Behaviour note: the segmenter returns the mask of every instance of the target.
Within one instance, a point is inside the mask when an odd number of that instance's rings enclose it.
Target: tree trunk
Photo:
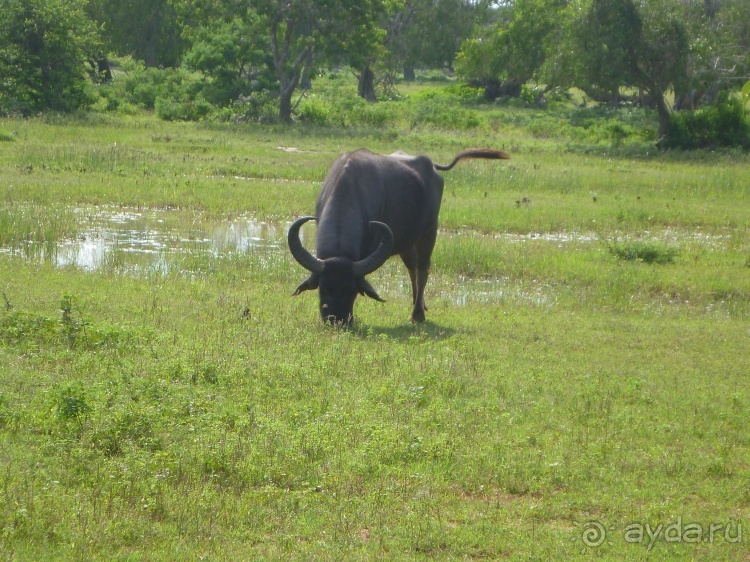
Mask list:
[[[377,98],[374,87],[375,74],[368,64],[360,73],[358,79],[358,95],[368,101],[373,102],[377,101]]]
[[[501,94],[501,87],[502,85],[500,81],[496,79],[489,79],[484,85],[484,96],[487,101],[495,101]]]
[[[503,83],[502,90],[502,95],[512,98],[518,98],[521,96],[523,83],[520,80],[513,78],[507,80]]]
[[[667,138],[669,131],[670,111],[665,99],[663,92],[651,92],[656,105],[658,117],[657,146],[661,146]]]
[[[292,94],[294,90],[290,88],[287,92],[283,87],[280,91],[279,106],[279,118],[281,122],[286,123],[292,123],[292,118],[291,113],[292,109],[291,100]]]
[[[146,44],[144,46],[144,62],[146,66],[152,68],[157,66],[157,47],[159,32],[159,21],[158,16],[160,15],[154,12],[151,16],[151,20],[149,24],[149,31],[145,37]]]
[[[306,65],[303,69],[302,74],[300,80],[300,88],[303,90],[311,90],[312,88],[311,70],[310,65]]]
[[[512,78],[503,82],[498,79],[492,79],[488,80],[483,84],[484,88],[484,97],[489,101],[494,101],[498,98],[502,97],[517,98],[521,96],[523,84],[518,80]]]
[[[106,58],[102,58],[97,61],[97,65],[99,80],[103,83],[107,83],[112,82],[113,76],[111,70],[111,66]]]
[[[658,116],[657,141],[656,145],[659,149],[663,147],[669,133],[669,128],[671,112],[664,96],[664,88],[662,87],[646,73],[636,69],[633,75],[640,84],[639,84],[652,99],[656,107]]]
[[[313,58],[313,48],[309,45],[303,48],[296,57],[294,61],[290,63],[290,50],[292,42],[292,28],[287,26],[284,31],[283,40],[279,35],[279,28],[283,22],[283,15],[279,15],[272,23],[271,30],[271,44],[273,55],[273,68],[279,83],[279,118],[281,122],[291,123],[293,107],[291,102],[293,94],[299,83],[303,72],[309,73]]]
[[[403,72],[403,76],[405,81],[410,82],[412,82],[416,80],[416,76],[414,67],[410,66],[405,66]]]

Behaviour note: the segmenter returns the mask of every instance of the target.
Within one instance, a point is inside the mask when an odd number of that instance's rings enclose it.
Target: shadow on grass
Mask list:
[[[351,329],[351,333],[362,338],[379,338],[386,337],[390,339],[401,341],[408,341],[413,338],[435,341],[442,341],[451,338],[456,332],[455,328],[446,327],[430,321],[427,321],[421,324],[407,324],[396,326],[377,326],[364,323],[356,323]]]

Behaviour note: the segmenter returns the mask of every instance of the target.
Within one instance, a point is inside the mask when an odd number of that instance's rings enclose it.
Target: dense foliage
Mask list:
[[[1,0],[0,5],[0,113],[15,112],[25,114],[46,109],[65,111],[77,109],[90,101],[85,71],[95,69],[88,62],[99,47],[96,25],[83,12],[84,0]]]
[[[294,119],[334,123],[342,119],[322,118],[331,111],[304,99],[314,77],[347,68],[358,77],[357,95],[370,102],[398,99],[398,81],[415,79],[415,70],[435,70],[483,90],[486,102],[526,99],[541,109],[550,101],[550,93],[577,88],[585,93],[584,103],[633,104],[655,109],[658,123],[657,140],[662,146],[676,146],[666,135],[693,130],[675,125],[694,118],[673,116],[674,111],[716,106],[720,91],[735,94],[750,75],[750,11],[742,8],[744,0],[688,1],[677,3],[666,0],[514,0],[510,2],[455,0],[358,0],[354,2],[309,0],[144,0],[126,3],[111,0],[0,1],[0,72],[0,114],[27,114],[42,110],[69,111],[95,103],[97,109],[134,111],[140,108],[154,110],[165,119],[199,119],[209,117],[290,121]],[[363,115],[383,115],[383,109],[359,112]],[[698,139],[676,145],[705,145]],[[120,84],[91,87],[112,80]],[[136,63],[122,66],[123,57]],[[715,130],[714,139],[726,138]]]
[[[742,104],[738,99],[729,99],[723,94],[716,105],[692,112],[681,112],[673,114],[670,121],[666,147],[683,149],[712,148],[726,146],[741,147],[750,150],[750,122],[744,115]]]

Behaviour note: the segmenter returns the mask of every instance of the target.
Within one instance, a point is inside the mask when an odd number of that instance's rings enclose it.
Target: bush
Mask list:
[[[206,81],[197,75],[182,69],[168,69],[146,68],[141,62],[123,58],[123,69],[126,73],[123,77],[116,79],[112,82],[98,86],[97,90],[99,98],[93,108],[102,111],[115,111],[127,114],[134,114],[139,108],[143,109],[154,110],[159,117],[165,120],[198,120],[213,113],[216,109],[204,96]]]
[[[631,241],[620,243],[616,242],[609,245],[610,253],[619,259],[625,261],[637,261],[649,264],[668,264],[673,263],[675,258],[679,253],[677,249],[655,243],[642,241]]]
[[[329,104],[319,98],[308,100],[308,101],[301,106],[298,116],[301,120],[307,123],[322,125],[326,125],[330,124],[332,111]]]
[[[70,112],[89,105],[93,102],[85,72],[88,67],[87,62],[97,51],[99,42],[95,23],[85,13],[86,2],[82,0],[8,0],[3,2],[0,11],[0,115],[19,113],[25,115],[44,110]]]
[[[464,103],[468,103],[484,105],[486,101],[483,88],[472,86],[462,82],[456,82],[444,88],[445,92],[459,99]]]
[[[410,125],[414,127],[420,125],[429,125],[444,129],[471,129],[479,126],[481,121],[477,113],[473,110],[461,107],[461,98],[455,95],[435,90],[430,90],[416,95],[410,103]]]
[[[234,104],[232,108],[232,120],[239,122],[249,122],[270,123],[277,122],[279,115],[279,108],[278,97],[268,90],[259,90],[247,96],[241,96]]]
[[[165,98],[184,99],[194,96],[200,89],[200,82],[189,73],[179,69],[169,69],[141,68],[131,73],[124,81],[124,88],[127,100],[148,109],[156,109],[156,98]]]
[[[85,385],[79,381],[75,381],[59,389],[55,401],[55,409],[59,418],[63,420],[80,420],[88,415],[92,409],[87,400]]]
[[[395,107],[401,102],[383,102],[372,104],[360,97],[353,88],[346,88],[342,87],[328,92],[324,96],[312,95],[301,104],[298,114],[299,119],[304,122],[325,125],[343,127],[368,126],[384,126],[393,121],[398,113]]]
[[[744,114],[741,100],[730,99],[724,91],[715,106],[692,112],[679,112],[671,115],[667,137],[662,144],[664,148],[693,149],[702,148],[739,147],[750,150],[750,123]]]
[[[157,97],[155,101],[155,109],[157,116],[166,121],[194,121],[205,117],[212,113],[214,107],[199,94],[193,99],[186,97],[180,100],[172,96],[162,97]]]

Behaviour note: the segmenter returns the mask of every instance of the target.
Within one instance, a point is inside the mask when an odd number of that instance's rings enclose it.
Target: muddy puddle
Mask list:
[[[146,210],[97,207],[75,210],[71,216],[76,223],[76,237],[41,243],[28,242],[11,248],[0,248],[1,253],[19,256],[31,262],[49,263],[62,268],[70,267],[87,271],[142,275],[191,274],[191,264],[197,263],[192,258],[226,257],[235,254],[254,254],[271,262],[287,258],[286,234],[291,222],[264,222],[248,215],[223,219],[208,219],[199,213],[194,215],[178,210]],[[541,288],[519,287],[509,280],[500,279],[442,278],[436,275],[430,282],[431,298],[447,299],[459,306],[474,302],[489,303],[511,300],[522,300],[541,305],[549,304],[554,300],[550,292]],[[394,258],[378,273],[380,288],[385,295],[409,295],[411,290],[406,271],[399,259]],[[315,227],[301,229],[302,242],[311,250],[315,246]],[[582,240],[579,236],[567,237],[561,236],[548,240],[555,244]],[[446,238],[478,236],[474,233],[441,233]],[[522,242],[525,237],[503,234],[502,239]],[[528,235],[526,239],[546,239],[541,235]],[[295,277],[292,286],[300,280]],[[299,279],[305,275],[300,270]]]
[[[30,243],[2,250],[6,253],[23,256],[31,261],[48,262],[60,267],[73,267],[89,271],[96,271],[115,268],[137,271],[152,270],[169,271],[174,265],[176,256],[205,255],[217,257],[234,253],[251,253],[278,254],[285,246],[285,234],[289,224],[261,222],[249,217],[240,217],[224,220],[206,220],[200,216],[191,217],[180,211],[158,210],[128,210],[94,209],[90,210],[76,210],[77,234],[76,238],[42,243]]]
[[[190,265],[194,258],[219,258],[238,254],[255,256],[270,264],[289,259],[285,235],[291,222],[262,222],[249,215],[222,219],[208,219],[203,215],[174,210],[145,210],[96,207],[88,209],[76,209],[72,215],[76,223],[75,238],[41,243],[26,243],[10,248],[0,248],[0,252],[23,257],[29,261],[51,263],[59,267],[72,267],[83,270],[138,274],[191,274]],[[507,279],[486,279],[434,276],[430,284],[431,298],[444,298],[460,306],[471,302],[492,303],[507,301],[522,301],[542,306],[553,305],[556,293],[555,288],[534,283],[522,285]],[[510,234],[492,234],[484,235],[469,231],[440,233],[440,237],[448,240],[477,238],[507,243],[527,243],[532,241],[555,246],[601,244],[600,238],[592,233]],[[379,274],[382,290],[394,294],[410,294],[411,290],[405,270],[399,259],[392,259]],[[693,232],[693,243],[699,236],[701,245],[722,245],[722,236],[707,236]],[[315,230],[312,226],[301,229],[302,242],[311,250],[314,246]],[[654,237],[673,242],[685,236],[668,231]]]
[[[234,253],[248,253],[276,255],[286,251],[286,234],[291,222],[264,222],[250,216],[242,216],[229,219],[209,219],[199,214],[192,216],[184,211],[94,208],[90,209],[76,209],[73,213],[77,234],[74,238],[40,243],[31,242],[0,250],[0,252],[23,256],[31,261],[48,262],[60,267],[73,267],[91,271],[129,265],[136,269],[167,268],[175,255],[209,255],[217,257]],[[484,235],[469,231],[440,233],[445,239],[467,238],[480,238],[522,243],[534,240],[556,244],[596,242],[596,237],[592,235],[563,233],[555,234],[506,234]],[[301,230],[302,241],[309,248],[314,248],[315,227],[306,227]]]

